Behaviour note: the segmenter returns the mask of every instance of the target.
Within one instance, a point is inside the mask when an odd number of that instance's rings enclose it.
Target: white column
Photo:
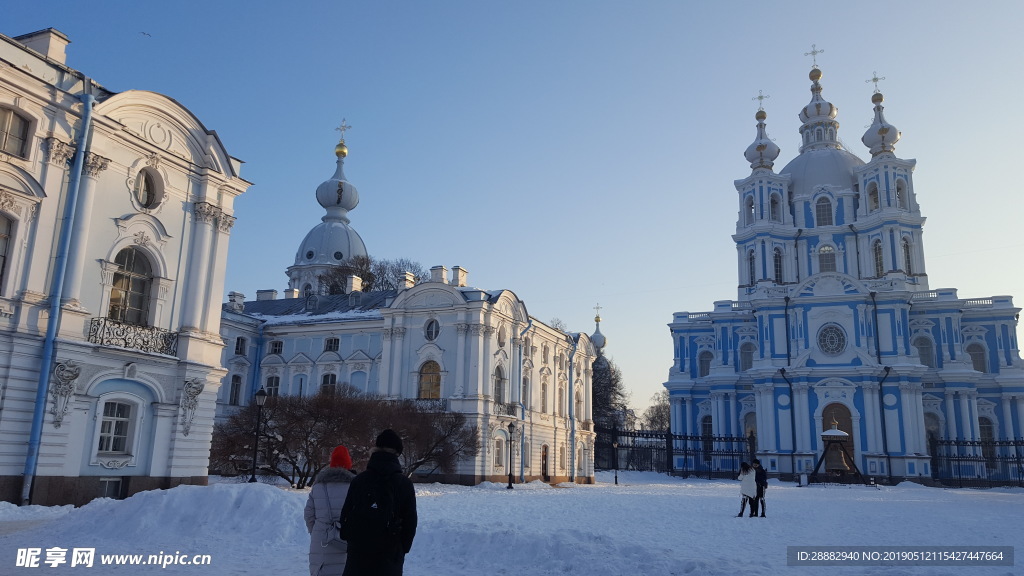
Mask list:
[[[456,355],[456,361],[454,369],[454,379],[453,396],[464,396],[466,391],[466,386],[465,377],[466,373],[464,363],[465,365],[466,333],[468,329],[468,325],[464,323],[456,323],[457,336]]]
[[[1018,423],[1019,427],[1017,431],[1017,439],[1024,439],[1024,397],[1017,395],[1015,399],[1017,407],[1018,417]]]
[[[685,405],[685,413],[684,417],[685,435],[695,435],[694,429],[695,427],[694,417],[692,407],[692,397],[687,397],[684,399]]]
[[[956,417],[954,399],[955,392],[948,390],[945,392],[946,408],[947,438],[949,440],[955,440],[958,438],[956,421]]]
[[[107,168],[109,160],[88,152],[86,157],[81,184],[79,188],[76,204],[74,224],[71,234],[62,300],[76,305],[80,304],[80,294],[87,249],[90,237],[91,217],[97,178],[100,172]],[[98,314],[105,313],[97,310]]]
[[[973,441],[973,428],[970,421],[971,416],[968,399],[966,391],[960,391],[959,395],[961,414],[961,428],[963,436],[963,440]]]
[[[1001,400],[1003,416],[1003,431],[1004,433],[1003,438],[1006,440],[1013,440],[1014,438],[1012,423],[1012,414],[1010,405],[1013,400],[1013,396],[1004,396]]]
[[[387,395],[391,388],[391,369],[393,352],[392,347],[393,330],[385,327],[382,331],[382,351],[378,371],[378,378],[377,393]],[[307,386],[312,388],[313,376],[311,371],[309,382],[307,382]]]
[[[394,397],[403,397],[404,387],[406,376],[404,357],[405,356],[404,343],[404,336],[406,332],[406,328],[402,327],[395,327],[392,331],[392,343],[391,370],[388,395]]]
[[[182,329],[201,329],[203,316],[206,305],[205,301],[208,279],[210,248],[213,231],[214,221],[221,211],[215,206],[206,202],[194,202],[193,207],[193,222],[194,232],[189,251],[189,259],[187,275],[184,281],[184,304],[182,310]]]
[[[737,398],[737,392],[728,392],[729,406],[729,418],[728,416],[729,429],[728,434],[732,436],[737,436],[739,428],[738,421]]]
[[[923,390],[919,387],[915,393],[915,397],[914,410],[918,423],[917,452],[923,454],[928,454],[927,431],[924,417],[923,404]]]
[[[793,405],[795,409],[794,416],[797,429],[796,439],[798,451],[810,451],[812,445],[807,424],[809,419],[808,408],[808,385],[804,384],[794,384],[794,389],[795,397]]]
[[[214,296],[224,294],[230,231],[236,219],[219,211],[214,236],[214,246],[211,253],[213,257],[210,261],[211,268],[208,273],[209,283],[209,290],[204,301],[207,307],[202,322],[202,329],[209,333],[218,333],[221,319],[220,314],[220,299]]]

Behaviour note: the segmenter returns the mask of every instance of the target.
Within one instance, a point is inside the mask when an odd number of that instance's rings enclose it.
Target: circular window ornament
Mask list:
[[[310,250],[311,251],[307,251],[305,255],[308,260],[312,260],[314,257],[314,251]]]
[[[818,333],[818,347],[824,353],[831,356],[839,355],[845,351],[847,343],[845,332],[837,325],[833,324],[829,324],[822,327]]]
[[[137,174],[134,182],[133,195],[136,202],[143,210],[151,210],[159,206],[163,198],[162,190],[159,181],[148,169],[144,169]]]
[[[439,334],[439,324],[436,320],[432,319],[426,323],[424,330],[425,338],[429,341],[435,341]]]
[[[336,260],[341,261],[343,258],[343,253],[339,251],[335,251],[333,255]]]

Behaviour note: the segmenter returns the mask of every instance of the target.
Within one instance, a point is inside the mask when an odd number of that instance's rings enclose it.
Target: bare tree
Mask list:
[[[669,394],[666,389],[653,395],[651,398],[652,405],[645,410],[642,419],[642,426],[644,430],[653,431],[664,431],[670,429],[670,407]]]
[[[568,333],[569,330],[567,324],[562,320],[560,318],[554,317],[547,324],[552,328],[561,331],[561,332]]]
[[[344,294],[348,277],[354,275],[362,279],[362,292],[395,290],[404,284],[405,272],[411,272],[414,276],[414,282],[418,283],[424,280],[428,274],[423,265],[408,258],[386,259],[378,259],[368,256],[358,256],[351,259],[347,264],[334,267],[318,277],[322,291],[328,294]]]

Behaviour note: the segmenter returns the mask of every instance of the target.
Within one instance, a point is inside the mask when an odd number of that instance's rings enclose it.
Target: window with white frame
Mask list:
[[[928,337],[920,336],[913,340],[912,344],[918,352],[920,363],[931,368],[936,368],[934,348],[934,344]]]
[[[424,335],[427,341],[435,341],[439,335],[440,327],[438,321],[434,319],[430,319],[426,324],[424,328]]]
[[[530,396],[530,380],[527,376],[523,378],[521,393],[521,400],[527,410],[531,409]]]
[[[438,363],[432,360],[424,363],[421,367],[419,372],[418,391],[418,399],[440,399],[441,370]]]
[[[231,376],[231,381],[229,391],[229,404],[235,406],[239,405],[242,385],[242,376],[236,374]]]
[[[783,259],[782,250],[779,248],[775,248],[773,256],[774,277],[775,283],[783,283]]]
[[[880,209],[880,200],[878,187],[876,183],[873,182],[868,185],[868,209],[870,213]]]
[[[565,443],[559,446],[559,468],[563,470],[567,468],[567,456]]]
[[[754,250],[749,250],[747,256],[748,272],[749,284],[754,286],[756,277],[756,263],[755,254]]]
[[[577,390],[575,395],[574,410],[574,415],[577,420],[584,420],[584,411],[582,394]]]
[[[548,411],[548,394],[549,390],[548,383],[545,376],[545,378],[542,382],[541,393],[541,412],[546,414]]]
[[[881,240],[875,240],[872,244],[872,251],[875,275],[877,277],[882,277],[885,273],[884,269],[883,252],[882,244]]]
[[[118,267],[114,274],[107,317],[120,323],[142,326],[149,325],[149,302],[153,279],[152,267],[147,257],[137,248],[130,246],[118,252],[115,258],[115,263]]]
[[[247,339],[243,337],[237,337],[235,345],[235,355],[240,355],[244,356],[247,352]]]
[[[755,218],[755,214],[754,201],[752,197],[748,196],[745,200],[744,207],[744,223],[749,225],[753,223]]]
[[[704,350],[698,354],[698,377],[705,377],[709,375],[714,354],[708,350]]]
[[[817,227],[828,226],[834,225],[833,224],[832,202],[828,199],[823,197],[818,199],[815,206],[816,210],[816,215],[815,222]]]
[[[754,354],[756,348],[754,344],[747,341],[740,346],[740,371],[746,371],[751,369],[753,365]]]
[[[7,273],[7,268],[9,246],[11,241],[11,236],[13,229],[13,224],[12,220],[0,215],[0,290],[2,290]]]
[[[901,179],[897,179],[896,184],[896,196],[897,206],[902,209],[909,209],[908,195],[907,194],[905,181]]]
[[[10,109],[0,107],[0,151],[21,158],[27,158],[30,121],[24,117]]]
[[[773,194],[770,199],[770,219],[774,221],[781,221],[781,206],[780,200],[778,196]]]
[[[108,401],[103,404],[99,438],[98,452],[102,454],[128,454],[130,449],[129,442],[130,427],[132,423],[132,413],[133,405],[126,402]]]
[[[565,418],[566,412],[566,405],[565,390],[564,386],[559,385],[557,392],[557,415]]]
[[[499,438],[495,438],[494,441],[494,464],[493,462],[495,468],[504,468],[504,443],[503,439]]]
[[[508,400],[506,396],[507,380],[505,377],[504,372],[501,366],[496,366],[493,375],[493,396],[496,403],[502,404],[507,402]]]
[[[267,377],[264,387],[268,397],[275,397],[279,396],[280,390],[280,376],[272,375]]]
[[[283,341],[276,340],[269,343],[268,353],[271,355],[281,355],[283,352]]]
[[[138,205],[147,210],[157,207],[162,199],[162,192],[159,183],[159,181],[149,169],[143,169],[136,176],[133,193]]]
[[[835,249],[829,245],[825,245],[820,247],[818,251],[819,271],[822,272],[836,272],[836,258]]]
[[[903,237],[901,244],[903,253],[905,270],[906,274],[909,275],[913,275],[912,254],[911,244],[909,238]]]
[[[324,352],[338,352],[340,343],[338,338],[332,338],[334,337],[325,339],[324,348]]]
[[[986,351],[984,346],[978,343],[972,343],[967,346],[965,350],[971,359],[974,370],[984,373],[988,373],[986,358]]]
[[[337,375],[333,373],[323,374],[321,381],[320,394],[333,395],[337,392]]]

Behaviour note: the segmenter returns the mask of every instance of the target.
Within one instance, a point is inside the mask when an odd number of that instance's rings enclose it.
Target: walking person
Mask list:
[[[347,544],[338,538],[333,523],[338,520],[351,483],[356,476],[351,470],[352,466],[351,457],[346,447],[339,445],[332,452],[329,465],[318,473],[308,496],[304,511],[304,519],[310,536],[309,555],[309,566],[310,576],[342,576],[347,557]]]
[[[766,517],[765,494],[767,487],[768,487],[766,470],[762,467],[759,459],[754,459],[752,462],[752,466],[755,472],[755,481],[757,488],[757,503],[760,509],[760,517]]]
[[[392,429],[385,429],[376,439],[366,470],[354,479],[341,511],[342,535],[348,543],[348,556],[343,576],[402,576],[405,556],[410,551],[417,527],[417,513],[413,484],[403,472],[398,457],[403,452],[403,441]]]
[[[757,517],[757,490],[755,473],[752,467],[747,462],[742,462],[740,472],[738,478],[741,482],[741,510],[737,517],[742,517],[748,504],[750,508],[750,517]]]

